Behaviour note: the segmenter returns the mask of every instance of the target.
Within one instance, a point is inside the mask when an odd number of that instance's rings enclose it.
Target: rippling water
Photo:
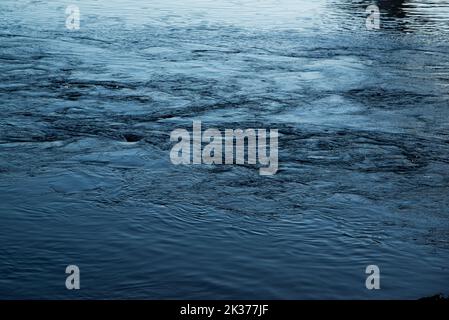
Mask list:
[[[130,1],[74,0],[81,10],[81,30],[65,30],[65,3],[58,1],[0,1],[0,298],[367,298],[414,298],[448,292],[449,276],[449,130],[449,1],[376,1],[381,10],[381,30],[365,31],[365,9],[369,1],[239,0],[220,2],[210,0]],[[204,127],[233,128],[279,128],[279,171],[274,177],[259,176],[257,168],[246,166],[173,166],[169,159],[171,129],[190,127],[194,119],[201,119]],[[65,290],[65,266],[76,263],[81,269],[81,291]],[[381,268],[381,290],[370,291],[365,288],[365,267],[373,263]]]

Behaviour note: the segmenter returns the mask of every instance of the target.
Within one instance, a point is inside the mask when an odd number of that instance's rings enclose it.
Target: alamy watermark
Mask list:
[[[365,273],[369,275],[366,279],[365,284],[366,288],[369,290],[374,290],[372,289],[379,290],[380,288],[380,268],[376,265],[368,265],[365,270]]]
[[[380,10],[378,6],[376,5],[369,5],[366,9],[365,13],[368,15],[365,22],[366,28],[369,30],[375,30],[380,29]]]
[[[214,128],[210,128],[202,132],[201,121],[193,121],[192,134],[185,129],[177,129],[171,132],[170,141],[177,142],[172,148],[170,152],[170,158],[172,163],[176,165],[201,164],[212,164],[219,165],[224,164],[228,165],[233,164],[247,164],[264,166],[259,169],[259,175],[274,175],[278,170],[278,129],[272,129],[267,133],[267,129],[225,129],[223,134],[220,130]],[[268,153],[268,140],[269,142],[269,156]],[[207,144],[203,147],[203,143]]]
[[[66,267],[65,273],[69,275],[70,276],[67,276],[65,284],[67,289],[70,290],[79,290],[80,288],[80,270],[78,266],[76,265],[70,265]]]
[[[65,25],[67,29],[72,30],[79,30],[80,28],[80,10],[78,6],[74,5],[70,5],[66,7],[65,12],[67,16],[66,18]]]

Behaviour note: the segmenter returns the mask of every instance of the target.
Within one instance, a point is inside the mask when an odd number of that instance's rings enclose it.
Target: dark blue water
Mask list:
[[[81,30],[71,32],[65,28],[65,3],[58,1],[1,0],[0,11],[0,299],[27,298],[245,298],[306,299],[329,298],[417,298],[449,291],[449,1],[377,1],[382,13],[381,30],[367,31],[364,12],[369,1],[240,0],[220,2],[209,0],[131,1],[75,0],[81,11]],[[279,172],[272,177],[260,176],[256,166],[174,166],[170,161],[170,132],[176,128],[191,128],[192,120],[202,120],[204,128],[279,128]],[[65,266],[77,264],[81,271],[81,291],[68,291],[65,287]],[[365,268],[372,263],[381,267],[381,290],[367,290]]]

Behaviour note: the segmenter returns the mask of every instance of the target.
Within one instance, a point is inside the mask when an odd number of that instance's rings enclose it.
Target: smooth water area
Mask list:
[[[449,1],[376,1],[381,11],[381,30],[365,30],[365,9],[371,1],[239,0],[75,1],[1,0],[0,13],[0,298],[91,298],[276,299],[419,298],[449,290]],[[178,127],[191,130],[192,120],[201,120],[205,128],[279,128],[279,172],[273,176],[260,176],[257,167],[248,165],[176,166],[170,162],[170,132]],[[72,263],[81,269],[81,291],[65,290],[65,268]],[[79,6],[81,15],[80,30],[67,31],[65,8],[71,3]],[[381,290],[367,290],[365,268],[374,263],[381,271]]]

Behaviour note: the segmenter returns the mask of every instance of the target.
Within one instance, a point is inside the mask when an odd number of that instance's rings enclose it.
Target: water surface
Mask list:
[[[123,298],[344,299],[415,298],[448,292],[449,276],[449,130],[449,1],[377,1],[382,13],[381,30],[367,31],[364,11],[369,1],[241,0],[219,2],[210,0],[105,1],[84,0],[72,2],[81,9],[81,29],[73,32],[65,29],[65,3],[58,1],[1,0],[0,9],[0,298]],[[204,128],[276,128],[280,130],[279,151],[280,171],[273,177],[262,177],[255,166],[174,166],[169,160],[171,130],[191,127],[193,120],[202,120]],[[65,267],[71,263],[81,267],[81,291],[65,290]],[[365,288],[365,268],[372,263],[381,268],[381,290],[370,291]]]

